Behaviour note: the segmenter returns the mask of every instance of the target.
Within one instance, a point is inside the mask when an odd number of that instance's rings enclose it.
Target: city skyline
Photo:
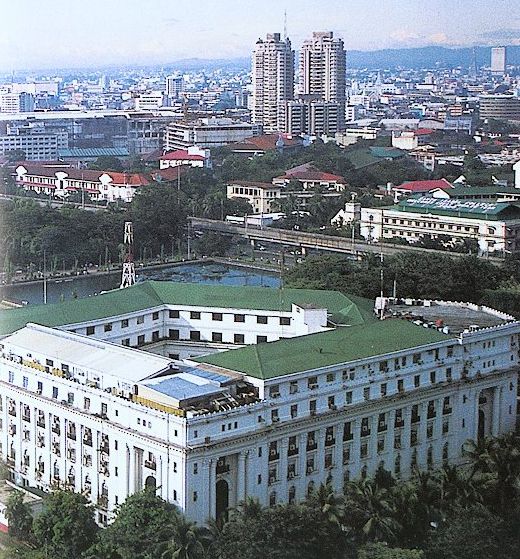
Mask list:
[[[341,2],[337,0],[276,3],[272,0],[264,2],[260,11],[252,0],[239,3],[235,0],[225,0],[216,4],[205,2],[190,6],[181,2],[175,8],[165,0],[153,0],[147,4],[144,13],[136,0],[128,0],[123,11],[119,2],[92,0],[87,11],[62,0],[51,0],[44,11],[38,9],[35,0],[25,0],[16,4],[3,6],[4,24],[0,41],[0,71],[10,71],[65,67],[84,67],[115,64],[160,64],[188,58],[206,58],[211,59],[249,57],[257,39],[267,33],[284,32],[284,12],[287,11],[287,32],[296,51],[312,31],[333,31],[335,36],[344,39],[346,50],[372,50],[433,45],[449,47],[479,45],[520,44],[520,18],[516,15],[516,3],[510,0],[498,0],[493,3],[493,18],[489,18],[489,3],[482,0],[470,1],[432,0],[428,1],[396,0],[372,2],[369,9],[360,1]],[[254,18],[244,26],[245,15],[254,14]]]

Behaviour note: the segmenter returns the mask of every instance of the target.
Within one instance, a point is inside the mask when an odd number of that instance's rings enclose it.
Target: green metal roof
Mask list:
[[[269,379],[319,368],[398,351],[447,340],[451,337],[435,330],[422,327],[401,319],[390,319],[382,321],[375,320],[363,325],[348,327],[340,327],[330,331],[267,343],[258,344],[193,359],[198,362],[212,364],[229,370],[238,371],[259,379]]]
[[[455,217],[464,217],[496,220],[501,219],[516,219],[520,218],[520,207],[517,203],[459,199],[440,199],[429,196],[422,196],[418,197],[414,197],[403,200],[393,208],[405,212],[413,212],[430,213],[436,215],[445,215]]]
[[[127,148],[116,148],[109,147],[105,148],[64,148],[58,149],[58,157],[94,157],[105,156],[124,157],[129,156],[129,152]]]
[[[122,290],[115,290],[95,296],[46,305],[32,305],[20,308],[0,310],[0,335],[5,335],[25,326],[28,321],[52,327],[90,321],[148,309],[166,304],[239,309],[290,311],[292,303],[327,308],[331,319],[335,324],[352,325],[362,324],[369,319],[370,313],[356,302],[337,291],[331,291],[304,289],[248,287],[153,281],[146,281]]]
[[[520,189],[512,187],[493,185],[481,187],[471,186],[456,186],[447,192],[451,198],[477,198],[480,196],[486,196],[497,197],[500,195],[512,195],[520,197]]]

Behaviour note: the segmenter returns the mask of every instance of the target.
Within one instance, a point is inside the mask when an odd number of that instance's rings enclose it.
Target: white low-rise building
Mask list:
[[[60,198],[66,198],[73,193],[87,193],[92,200],[114,202],[119,200],[130,203],[137,189],[148,184],[148,180],[144,175],[137,173],[129,173],[106,171],[82,170],[75,169],[68,164],[57,163],[37,164],[24,162],[15,169],[15,184],[25,190]]]
[[[426,236],[451,244],[465,240],[477,241],[479,251],[484,254],[496,254],[503,255],[520,251],[520,207],[517,202],[510,201],[476,200],[441,198],[431,195],[408,198],[391,207],[363,208],[357,203],[348,203],[330,220],[333,226],[341,227],[350,223],[354,223],[359,226],[361,237],[369,242],[378,242],[382,240],[403,239],[411,243],[416,242]]]
[[[373,315],[370,302],[327,291],[233,287],[149,282],[86,299],[0,311],[0,451],[16,483],[48,490],[60,487],[82,492],[95,504],[100,524],[110,521],[118,504],[147,485],[201,524],[251,495],[265,505],[303,500],[312,489],[327,481],[339,492],[347,480],[372,473],[381,465],[404,479],[416,468],[425,469],[464,461],[462,446],[467,439],[509,432],[515,425],[520,324],[506,315],[468,305],[428,307],[457,321],[450,335],[397,317],[379,321]]]

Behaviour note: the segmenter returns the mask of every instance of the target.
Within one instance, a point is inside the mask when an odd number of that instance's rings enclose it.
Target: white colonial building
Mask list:
[[[331,224],[340,227],[352,222],[359,226],[361,236],[369,242],[378,242],[383,240],[404,239],[413,244],[426,236],[440,240],[447,245],[464,240],[476,240],[480,254],[503,254],[517,253],[520,249],[520,206],[517,202],[474,199],[460,199],[438,198],[432,193],[427,196],[412,197],[402,200],[393,207],[364,208],[358,203],[348,203],[331,219]]]
[[[508,432],[515,426],[520,323],[502,314],[468,305],[429,307],[430,312],[453,322],[451,335],[400,318],[375,319],[370,302],[328,291],[214,286],[149,282],[86,299],[0,311],[0,451],[17,484],[48,490],[64,487],[83,492],[95,504],[100,524],[111,520],[115,507],[144,486],[156,487],[158,494],[179,507],[200,524],[251,495],[265,505],[303,500],[311,489],[328,480],[340,492],[346,480],[373,473],[380,464],[397,476],[408,477],[414,468],[435,468],[446,462],[457,464],[464,460],[462,446],[467,439]]]
[[[84,170],[76,169],[65,163],[47,163],[37,164],[24,162],[15,169],[15,181],[17,186],[27,190],[63,199],[74,193],[87,193],[92,200],[114,202],[118,200],[130,203],[137,189],[148,184],[148,179],[140,173],[129,173],[106,171]]]

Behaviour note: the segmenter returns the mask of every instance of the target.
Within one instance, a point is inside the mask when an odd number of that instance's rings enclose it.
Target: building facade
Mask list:
[[[346,89],[346,55],[343,40],[333,36],[333,32],[314,32],[312,38],[304,41],[300,54],[300,93],[306,95],[316,95],[324,101],[337,104],[338,129],[333,132],[344,130],[345,121]]]
[[[480,119],[510,120],[519,121],[520,119],[520,98],[513,95],[501,94],[487,94],[479,96],[480,108]]]
[[[468,439],[509,432],[515,424],[520,324],[505,315],[470,305],[468,318],[475,326],[448,334],[400,319],[376,320],[370,309],[337,292],[193,285],[149,282],[84,300],[1,312],[0,369],[0,452],[17,484],[36,486],[43,490],[66,488],[83,493],[94,503],[100,524],[109,523],[118,504],[147,485],[201,524],[251,495],[265,505],[300,501],[326,480],[339,492],[346,481],[373,473],[381,464],[398,477],[407,478],[415,468],[434,469],[445,463],[458,464],[464,460],[462,445]],[[183,344],[186,357],[169,354],[168,343]],[[205,355],[192,356],[190,347],[205,348]],[[27,324],[33,318],[46,325]]]
[[[491,48],[491,73],[498,75],[504,75],[506,71],[507,62],[506,57],[506,47],[501,46]]]
[[[281,39],[279,33],[267,34],[266,39],[258,39],[253,53],[252,64],[252,82],[253,92],[252,122],[263,126],[264,132],[269,133],[283,131],[279,121],[279,105],[285,101],[292,100],[294,95],[294,55],[289,38]]]
[[[249,137],[261,134],[261,126],[247,123],[229,118],[205,118],[192,121],[182,121],[169,123],[166,128],[164,138],[164,149],[168,151],[171,150],[185,150],[192,146],[196,146],[206,149],[223,146],[236,142],[240,142]]]
[[[403,239],[411,243],[417,242],[425,236],[440,240],[447,246],[466,240],[476,241],[480,254],[493,254],[502,255],[520,252],[520,207],[517,202],[507,201],[499,202],[491,201],[438,198],[434,194],[401,200],[396,206],[379,208],[362,208],[356,203],[346,203],[344,208],[331,220],[331,224],[339,227],[353,222],[359,225],[361,236],[369,242],[377,242],[382,240]]]

